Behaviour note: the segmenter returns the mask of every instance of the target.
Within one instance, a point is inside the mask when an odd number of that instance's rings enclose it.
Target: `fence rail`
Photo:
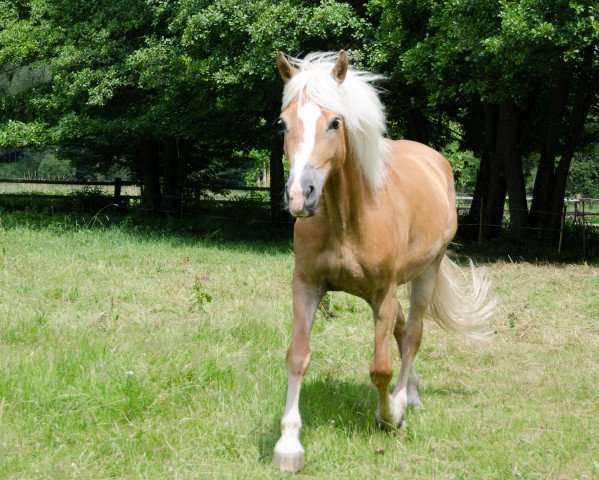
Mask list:
[[[121,179],[117,177],[112,181],[89,181],[67,180],[27,179],[8,179],[0,178],[0,184],[54,185],[67,186],[96,187],[113,187],[112,195],[114,202],[120,205],[123,200],[139,199],[142,195],[122,195],[122,187],[132,187],[139,186],[138,182]],[[270,187],[250,186],[240,186],[228,184],[216,184],[214,185],[207,185],[205,189],[216,191],[236,191],[259,192],[270,192]],[[23,198],[28,197],[37,198],[63,198],[65,195],[53,193],[28,192],[6,192],[0,191],[0,196],[16,198]]]
[[[112,186],[119,184],[122,186],[133,186],[138,185],[136,182],[123,180],[116,178],[112,181],[88,181],[66,180],[54,180],[32,179],[0,179],[0,183],[19,184],[37,184],[60,185],[92,186]]]
[[[139,186],[138,182],[117,178],[111,181],[93,181],[34,179],[12,179],[0,178],[0,184],[28,184],[73,186],[94,187],[98,186],[113,187],[113,195],[115,199],[124,198],[139,198],[141,195],[121,195],[121,187]],[[572,205],[575,210],[566,210],[566,215],[574,218],[576,222],[580,222],[583,218],[599,216],[599,208],[596,212],[585,210],[585,206],[599,206],[599,199],[583,197],[579,198],[564,198],[565,205]],[[219,191],[225,190],[232,191],[263,192],[270,192],[270,187],[250,186],[243,186],[228,184],[205,185],[206,190]],[[0,192],[0,196],[21,197],[33,197],[58,198],[64,195],[50,193],[46,194],[37,192]],[[464,213],[470,210],[473,197],[465,195],[457,195],[456,201],[458,213]],[[506,199],[504,206],[504,216],[509,216],[509,210]],[[528,202],[532,202],[532,197],[527,197]]]
[[[560,254],[563,245],[565,222],[566,218],[572,218],[575,225],[579,225],[582,229],[582,243],[581,248],[583,257],[585,257],[587,248],[586,241],[586,227],[599,227],[599,221],[592,217],[599,217],[599,199],[580,197],[578,198],[564,198],[563,209],[558,213],[533,211],[536,213],[559,216],[560,218],[559,227],[552,230],[557,234],[559,232],[557,250]],[[470,212],[472,207],[473,197],[469,196],[459,195],[456,198],[456,206],[458,215]],[[479,209],[479,218],[478,222],[469,224],[460,223],[461,227],[478,227],[479,245],[483,240],[483,232],[484,228],[493,227],[500,227],[503,225],[493,225],[483,224],[481,220],[483,207],[482,200]],[[508,204],[509,199],[506,199],[503,205],[496,205],[497,210],[503,208],[502,213],[503,218],[509,218],[510,214],[510,210]],[[527,197],[527,212],[531,212],[532,197]],[[536,227],[525,226],[524,229],[529,230],[547,230]],[[587,206],[593,208],[595,211],[588,211]],[[567,209],[571,206],[575,207],[572,210]]]

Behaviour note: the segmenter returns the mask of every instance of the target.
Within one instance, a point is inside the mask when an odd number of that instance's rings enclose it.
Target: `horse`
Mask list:
[[[383,77],[350,68],[347,53],[341,52],[312,53],[300,59],[277,54],[277,69],[285,85],[279,122],[284,134],[284,152],[291,168],[284,195],[290,213],[295,217],[294,236],[295,263],[292,279],[293,309],[293,334],[286,356],[288,379],[286,403],[281,423],[281,435],[274,448],[273,464],[282,471],[298,472],[304,464],[304,450],[299,439],[301,424],[299,401],[301,385],[311,357],[309,338],[316,310],[326,291],[344,291],[364,299],[372,307],[375,336],[374,355],[369,369],[371,382],[379,392],[375,418],[381,428],[395,428],[401,424],[407,406],[422,407],[418,391],[419,379],[412,363],[421,343],[424,316],[428,312],[442,328],[473,338],[486,339],[492,334],[488,324],[496,303],[490,296],[490,280],[470,263],[470,273],[465,272],[448,257],[447,250],[458,228],[453,175],[449,162],[439,153],[421,143],[405,140],[393,141],[385,138],[385,111],[373,83]],[[393,371],[389,344],[393,335],[400,351],[401,365],[396,385],[391,395],[389,389]],[[409,283],[410,307],[407,322],[397,297],[397,287]]]

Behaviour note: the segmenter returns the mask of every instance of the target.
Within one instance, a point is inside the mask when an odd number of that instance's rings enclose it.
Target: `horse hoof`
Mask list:
[[[382,418],[378,409],[375,416],[377,425],[381,430],[386,431],[393,431],[400,428],[402,424],[403,420],[403,414],[400,418],[384,419]]]
[[[400,422],[389,422],[381,420],[377,418],[377,424],[378,428],[384,431],[391,432],[396,430],[400,428],[404,422],[403,423],[403,418],[398,421]]]
[[[283,472],[289,472],[294,473],[299,471],[303,467],[304,455],[304,451],[298,438],[282,436],[275,446],[272,464],[277,467]]]
[[[279,468],[281,472],[285,472],[294,473],[298,472],[302,469],[304,460],[304,452],[300,452],[292,454],[286,454],[275,451],[273,457],[273,465]]]

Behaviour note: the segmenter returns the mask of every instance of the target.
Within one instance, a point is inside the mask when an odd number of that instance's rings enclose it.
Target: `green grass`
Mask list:
[[[284,356],[290,334],[291,310],[290,277],[293,261],[288,240],[226,241],[221,230],[209,235],[173,235],[100,220],[75,221],[65,216],[46,223],[4,213],[0,218],[0,479],[200,478],[283,478],[270,464],[284,403],[286,383]],[[313,358],[302,392],[301,406],[306,465],[299,478],[583,478],[598,478],[599,412],[599,267],[498,262],[487,265],[501,303],[493,324],[498,333],[491,344],[471,343],[449,335],[428,322],[417,364],[422,380],[423,410],[407,412],[407,427],[393,434],[377,430],[374,420],[376,394],[367,377],[373,340],[372,319],[365,302],[341,293],[332,294],[330,308],[337,318],[319,315],[312,335]]]

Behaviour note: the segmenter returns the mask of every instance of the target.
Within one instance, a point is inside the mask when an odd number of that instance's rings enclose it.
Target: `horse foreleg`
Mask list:
[[[408,320],[403,329],[400,336],[401,366],[399,376],[393,394],[394,403],[397,409],[401,411],[400,423],[408,403],[418,406],[422,406],[418,394],[418,378],[414,370],[413,361],[419,349],[422,337],[424,316],[432,297],[438,265],[430,267],[419,277],[412,282]]]
[[[397,414],[393,399],[389,394],[388,387],[392,377],[392,367],[389,343],[394,330],[398,304],[395,295],[394,288],[371,303],[375,324],[375,334],[374,357],[370,366],[370,377],[373,384],[378,389],[379,397],[376,415],[377,421],[381,427],[395,426],[401,419]]]
[[[309,344],[309,338],[314,316],[322,295],[319,290],[303,282],[299,276],[294,276],[292,287],[293,287],[294,328],[291,343],[287,352],[286,361],[288,373],[288,384],[286,404],[284,413],[281,423],[281,436],[274,448],[273,462],[281,471],[296,472],[303,467],[304,451],[299,439],[299,435],[301,427],[301,418],[299,410],[299,399],[302,380],[307,370],[311,355],[311,350]]]
[[[419,396],[419,378],[416,372],[413,361],[408,378],[407,389],[407,404],[419,408],[423,406]],[[405,326],[405,319],[402,308],[400,303],[398,301],[398,311],[397,313],[394,334],[398,348],[401,357],[402,352],[403,334]]]

